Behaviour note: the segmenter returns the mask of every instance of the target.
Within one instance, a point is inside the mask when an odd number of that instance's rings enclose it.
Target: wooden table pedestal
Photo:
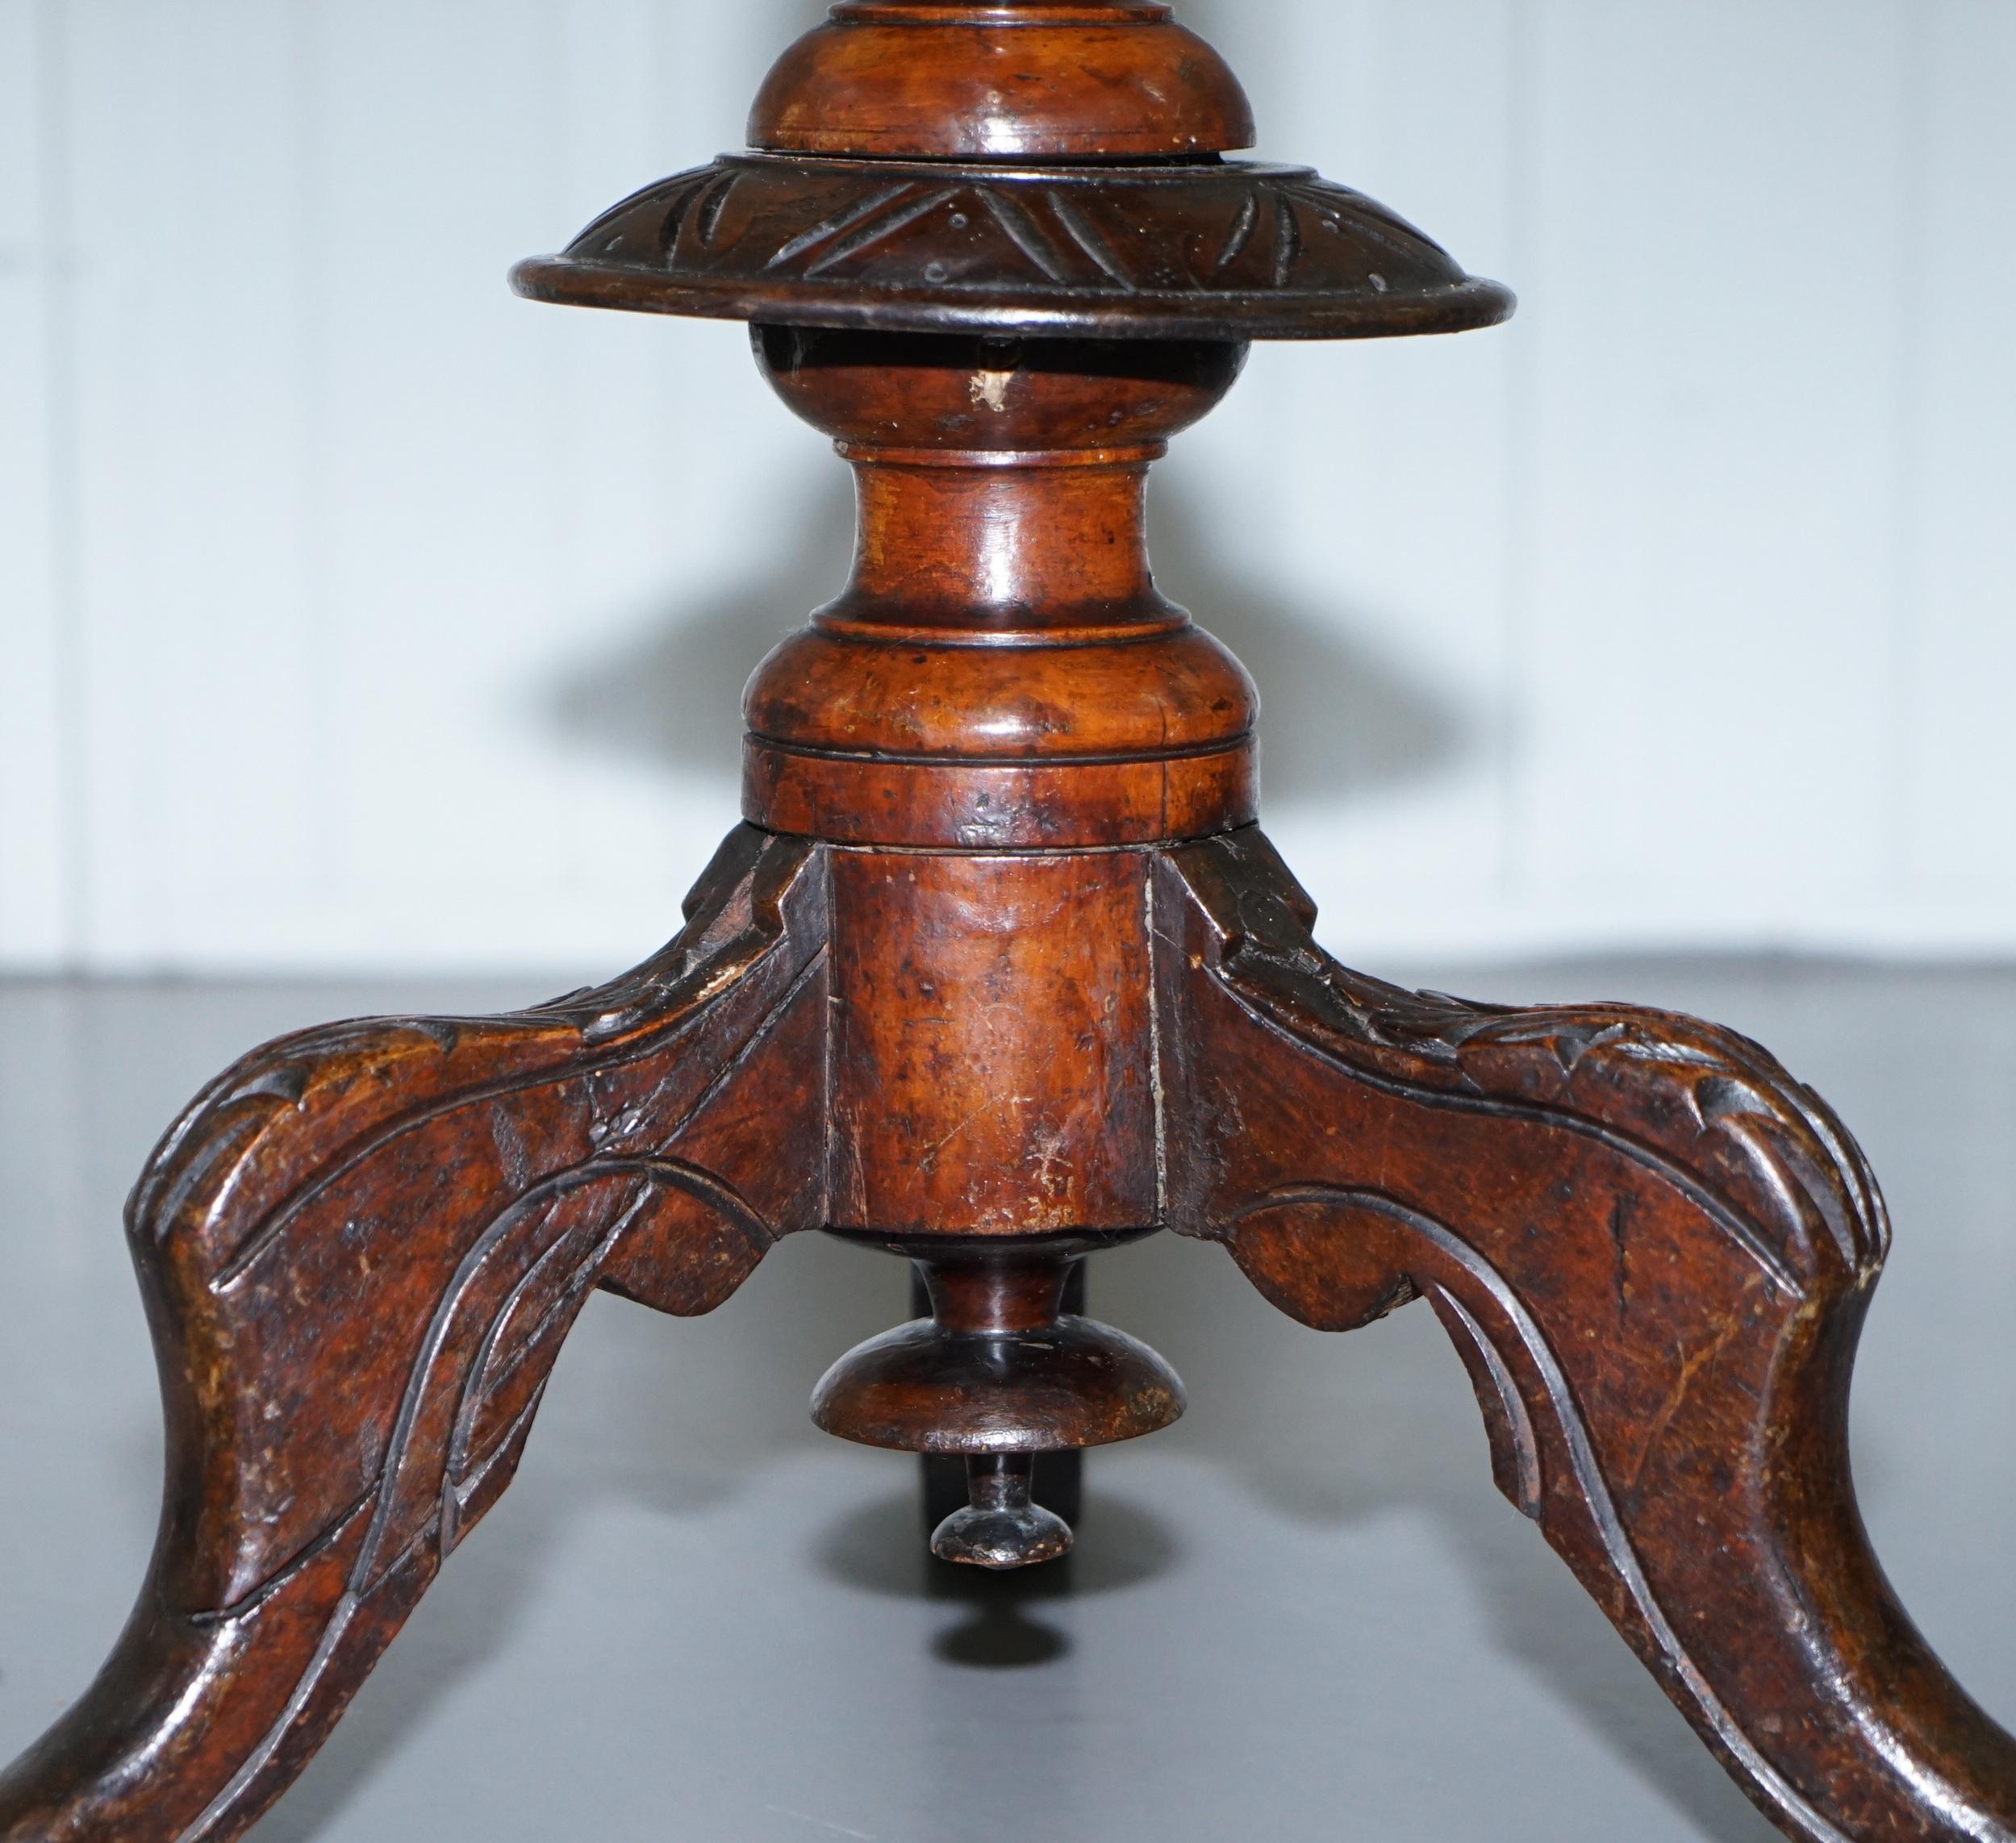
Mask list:
[[[1753,1042],[1683,1016],[1605,1004],[1511,1010],[1398,989],[1342,967],[1315,943],[1313,907],[1256,825],[1256,698],[1238,663],[1154,587],[1142,537],[1150,465],[1234,383],[1250,340],[1453,332],[1503,319],[1512,301],[1381,206],[1302,169],[1225,160],[1253,138],[1244,96],[1217,56],[1148,0],[849,0],[779,62],[751,118],[751,150],[641,191],[516,281],[545,300],[746,319],[765,374],[854,469],[860,522],[852,580],[750,682],[743,811],[663,951],[614,983],[509,1017],[349,1022],[260,1049],[198,1096],[140,1178],[128,1226],[160,1353],[169,1439],[166,1508],[153,1566],[119,1648],[77,1706],[0,1782],[0,1839],[214,1843],[240,1835],[298,1773],[432,1577],[511,1478],[561,1340],[598,1286],[683,1316],[724,1301],[782,1235],[823,1229],[917,1263],[932,1311],[844,1356],[816,1391],[820,1424],[854,1440],[966,1461],[971,1493],[933,1539],[946,1557],[996,1568],[1041,1562],[1070,1546],[1069,1523],[1030,1495],[1037,1458],[1150,1432],[1183,1411],[1177,1377],[1138,1341],[1060,1305],[1079,1261],[1158,1229],[1217,1244],[1269,1300],[1307,1325],[1342,1332],[1425,1299],[1470,1370],[1503,1492],[1540,1528],[1726,1767],[1789,1835],[1814,1843],[2013,1843],[2016,1746],[1949,1678],[1897,1603],[1868,1548],[1851,1489],[1846,1415],[1853,1348],[1889,1237],[1875,1178],[1834,1115]]]

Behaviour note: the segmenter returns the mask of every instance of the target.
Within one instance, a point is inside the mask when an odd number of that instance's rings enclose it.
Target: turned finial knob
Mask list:
[[[1072,1548],[1073,1532],[1062,1518],[1033,1501],[1033,1455],[1003,1453],[975,1456],[966,1461],[970,1503],[941,1521],[931,1538],[932,1553],[941,1560],[1004,1571],[1061,1558]]]
[[[1062,1557],[1072,1545],[1068,1524],[1030,1498],[1035,1456],[1134,1438],[1172,1424],[1185,1405],[1181,1381],[1157,1353],[1110,1326],[1059,1310],[1070,1264],[1089,1249],[1130,1240],[1140,1232],[1083,1232],[1023,1236],[894,1235],[838,1231],[843,1236],[914,1259],[928,1286],[933,1313],[857,1346],[830,1368],[813,1391],[812,1418],[825,1431],[866,1445],[965,1458],[970,1503],[939,1524],[931,1545],[940,1558],[995,1569],[1017,1568]]]

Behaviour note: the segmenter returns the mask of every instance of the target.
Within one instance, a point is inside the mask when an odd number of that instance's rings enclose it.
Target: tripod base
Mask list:
[[[1845,1410],[1855,1337],[1888,1242],[1881,1201],[1859,1151],[1825,1106],[1745,1039],[1673,1015],[1610,1006],[1506,1010],[1406,992],[1344,969],[1313,944],[1309,903],[1257,830],[1112,855],[1100,887],[1137,884],[1151,921],[1132,961],[1155,1106],[1150,1186],[1170,1229],[1221,1243],[1265,1296],[1306,1324],[1342,1331],[1425,1297],[1471,1373],[1502,1491],[1537,1524],[1727,1767],[1787,1834],[1821,1843],[2016,1838],[2016,1746],[1951,1681],[1899,1607],[1867,1545],[1849,1482]],[[129,1229],[160,1353],[171,1457],[154,1567],[120,1646],[82,1701],[0,1781],[0,1838],[190,1843],[240,1836],[298,1773],[439,1567],[508,1482],[561,1338],[597,1285],[685,1316],[720,1304],[783,1232],[832,1225],[853,1143],[834,1099],[835,965],[862,964],[829,849],[741,828],[701,882],[679,939],[624,981],[507,1019],[366,1021],[282,1040],[222,1077],[165,1139],[135,1191]],[[1133,1386],[1057,1403],[954,1445],[975,1461],[980,1503],[941,1542],[983,1566],[1033,1561],[1062,1539],[1029,1503],[1025,1454],[1173,1419]],[[979,1236],[938,1242],[908,1229],[933,1266],[937,1332],[1010,1336],[1045,1286],[1052,1324],[1080,1236],[995,1237],[982,1284],[960,1264]],[[1132,1051],[1118,1040],[1091,1049],[1107,1077]],[[842,1388],[834,1419],[866,1411]]]

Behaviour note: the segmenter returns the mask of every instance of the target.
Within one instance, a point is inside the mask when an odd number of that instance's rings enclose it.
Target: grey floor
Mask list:
[[[517,1486],[452,1562],[328,1746],[258,1833],[273,1843],[689,1839],[696,1843],[952,1843],[1005,1837],[1183,1843],[1229,1838],[1762,1843],[1769,1836],[1535,1535],[1495,1493],[1467,1383],[1425,1309],[1339,1340],[1272,1316],[1215,1250],[1159,1238],[1095,1264],[1094,1309],[1162,1348],[1191,1386],[1190,1416],[1164,1436],[1094,1458],[1079,1555],[1016,1582],[947,1578],[923,1559],[910,1463],[824,1440],[806,1423],[806,1393],[834,1354],[904,1315],[904,1274],[895,1262],[808,1236],[784,1245],[728,1307],[691,1324],[598,1298],[565,1353]],[[1855,1403],[1855,1460],[1867,1516],[1895,1582],[1947,1662],[1993,1713],[2016,1724],[2016,969],[1901,971],[1797,962],[1648,962],[1398,971],[1490,998],[1630,996],[1705,1011],[1759,1036],[1836,1101],[1883,1172],[1897,1220],[1897,1249],[1870,1320]],[[156,1133],[194,1086],[249,1043],[295,1024],[361,1010],[496,1007],[542,996],[528,985],[0,986],[0,1757],[24,1745],[86,1681],[122,1623],[152,1539],[160,1442],[150,1355],[117,1225],[122,1195]]]

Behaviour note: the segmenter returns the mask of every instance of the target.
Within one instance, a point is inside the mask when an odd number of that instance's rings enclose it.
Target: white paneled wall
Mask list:
[[[845,471],[767,397],[734,327],[547,310],[511,299],[503,273],[638,184],[732,145],[762,67],[818,6],[783,0],[0,0],[0,963],[16,967],[620,965],[653,945],[734,807],[735,694],[750,667],[845,569]],[[1490,954],[1607,944],[2016,953],[2016,0],[1192,0],[1185,16],[1220,41],[1254,94],[1269,156],[1309,161],[1396,206],[1523,297],[1512,327],[1456,340],[1258,349],[1240,392],[1167,463],[1156,510],[1162,580],[1249,659],[1266,696],[1269,824],[1354,955]]]

